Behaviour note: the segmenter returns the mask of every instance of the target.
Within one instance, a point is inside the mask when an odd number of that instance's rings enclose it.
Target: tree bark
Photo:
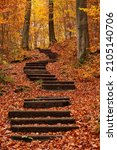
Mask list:
[[[31,10],[31,0],[27,0],[26,3],[26,8],[25,17],[23,31],[22,44],[22,48],[28,50],[29,48],[29,34],[30,24]]]
[[[55,34],[54,27],[54,9],[53,11],[54,7],[54,3],[53,0],[49,0],[49,40],[50,44],[54,44],[52,43],[56,42]]]
[[[4,25],[2,23],[1,27],[1,31],[0,40],[1,38],[0,43],[0,47],[2,47],[3,49],[4,45]]]
[[[89,41],[88,26],[87,13],[82,10],[79,9],[82,8],[87,8],[87,0],[76,0],[76,7],[77,23],[77,57],[79,60],[83,57],[84,57],[86,53],[89,46]]]
[[[37,27],[37,24],[34,18],[34,49],[36,49],[37,47],[38,32],[37,32],[36,27]],[[35,18],[35,17],[34,17]]]

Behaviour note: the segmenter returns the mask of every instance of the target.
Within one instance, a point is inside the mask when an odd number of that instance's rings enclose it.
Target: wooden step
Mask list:
[[[36,48],[38,49],[40,53],[51,53],[51,49],[44,49]]]
[[[40,54],[41,53],[44,53],[46,55],[51,59],[57,59],[58,55],[57,53],[53,52],[52,51],[47,49],[48,50],[44,49],[39,49]]]
[[[74,84],[74,82],[72,81],[44,81],[43,84]]]
[[[44,108],[59,107],[64,107],[70,105],[70,101],[66,100],[58,100],[60,101],[57,100],[52,100],[54,101],[50,100],[52,101],[48,100],[50,101],[46,100],[40,101],[42,100],[38,101],[40,100],[36,101],[24,101],[24,108]]]
[[[42,97],[38,97],[33,99],[34,98],[28,99],[23,100],[26,101],[37,101],[40,100],[38,101],[42,100],[40,101],[47,100],[69,100],[69,97],[60,97],[46,96],[44,97],[43,95]]]
[[[75,85],[73,84],[42,84],[42,88],[45,90],[74,90],[75,89]]]
[[[44,66],[26,66],[25,65],[24,70],[32,69],[30,70],[35,69],[46,69],[46,67]]]
[[[55,75],[47,74],[34,74],[30,75],[32,74],[28,74],[26,75],[30,78],[34,78],[32,77],[36,78],[41,77],[49,77],[47,78],[51,77],[49,78],[54,77],[55,77]]]
[[[24,66],[29,67],[39,67],[40,66],[45,67],[47,65],[45,64],[27,64]]]
[[[41,67],[39,68],[44,67],[45,69],[46,65],[27,65],[24,67],[32,68],[36,68]]]
[[[10,121],[12,125],[16,125],[27,124],[55,124],[59,123],[64,124],[70,124],[75,123],[75,119],[71,117],[67,117],[65,118],[12,118]]]
[[[47,65],[49,61],[50,60],[45,60],[47,61],[40,61],[36,62],[26,63],[26,66],[38,66],[39,64],[39,66],[43,65]]]
[[[30,142],[34,140],[38,140],[42,141],[51,140],[55,138],[62,138],[62,135],[25,135],[23,136],[19,135],[15,135],[10,137],[12,138],[10,139],[16,140],[20,140],[18,141],[22,140],[26,142]]]
[[[44,69],[24,69],[25,72],[43,72],[47,71],[45,67]]]
[[[32,69],[30,70],[24,70],[24,73],[31,75],[36,74],[51,74],[45,69],[40,70],[42,69]]]
[[[12,131],[15,132],[36,132],[40,133],[44,132],[42,133],[53,132],[63,132],[75,129],[78,129],[78,126],[72,125],[71,126],[69,125],[60,126],[56,125],[41,126],[35,125],[37,126],[31,125],[12,125],[11,128]]]
[[[42,75],[42,74],[46,75],[50,75],[51,74],[47,71],[34,71],[36,72],[30,71],[26,71],[28,72],[24,72],[29,76]]]
[[[61,111],[47,110],[39,110],[41,111],[33,110],[13,110],[15,111],[10,111],[8,115],[10,119],[11,118],[19,117],[24,118],[30,118],[35,117],[33,118],[38,117],[45,117],[49,116],[58,117],[70,117],[70,111]]]
[[[53,77],[30,77],[29,79],[32,81],[40,80],[49,81],[53,80],[57,80],[57,78]]]

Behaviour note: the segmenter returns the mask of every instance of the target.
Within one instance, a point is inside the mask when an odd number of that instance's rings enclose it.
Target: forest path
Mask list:
[[[14,132],[25,132],[24,135],[14,135],[10,138],[17,140],[23,140],[27,141],[38,140],[47,140],[52,139],[56,137],[62,137],[62,135],[58,135],[46,134],[44,133],[53,132],[65,132],[74,129],[78,129],[78,126],[75,125],[75,119],[70,115],[70,111],[68,110],[62,110],[64,111],[58,110],[50,110],[46,108],[57,107],[63,107],[68,106],[70,105],[70,101],[69,97],[65,97],[61,96],[57,97],[53,96],[41,96],[43,97],[38,97],[31,99],[25,99],[24,102],[24,108],[27,110],[14,110],[9,112],[9,116],[11,124],[11,130]],[[75,89],[75,85],[73,81],[60,81],[54,76],[56,75],[52,75],[47,71],[46,66],[49,63],[53,63],[57,61],[57,57],[58,57],[57,53],[51,52],[51,50],[39,50],[41,54],[42,52],[50,58],[47,60],[35,62],[27,63],[26,64],[24,68],[24,71],[29,79],[33,81],[35,81],[41,83],[43,91],[44,90],[50,90],[54,91],[73,90]],[[25,133],[33,133],[31,132],[36,133],[35,135],[30,134],[25,136]],[[41,135],[37,135],[38,132]]]

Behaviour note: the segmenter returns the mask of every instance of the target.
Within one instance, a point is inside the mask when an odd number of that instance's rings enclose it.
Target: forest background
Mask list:
[[[0,59],[6,61],[10,61],[14,59],[17,59],[17,57],[22,57],[24,51],[22,48],[22,37],[24,21],[25,13],[26,0],[2,0],[0,3],[1,3],[0,8],[0,33],[1,31],[0,38],[0,49],[1,53],[0,55]],[[48,16],[49,12],[48,5],[48,1],[46,0],[45,1],[41,0],[40,1],[36,0],[32,0],[31,17],[30,24],[29,41],[29,45],[30,49],[34,49],[38,47],[43,48],[47,48],[49,44],[49,35],[48,26],[49,18]],[[77,36],[77,32],[76,31],[77,27],[76,22],[76,0],[64,0],[66,1],[59,0],[55,0],[54,3],[54,26],[56,38],[57,42],[59,43],[66,40]],[[88,27],[90,43],[90,47],[89,49],[90,51],[94,51],[99,50],[99,35],[100,31],[99,22],[100,17],[99,16],[99,1],[97,0],[89,0],[87,4],[87,9],[82,10],[88,13]]]

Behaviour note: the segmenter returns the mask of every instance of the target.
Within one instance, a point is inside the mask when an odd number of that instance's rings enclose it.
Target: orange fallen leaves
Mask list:
[[[0,123],[0,137],[1,143],[0,147],[4,150],[6,149],[11,150],[15,149],[18,150],[26,149],[27,150],[84,150],[88,150],[92,149],[94,150],[99,149],[99,92],[99,78],[92,77],[92,74],[90,74],[89,80],[86,74],[85,79],[82,75],[83,72],[90,71],[90,66],[89,68],[85,67],[88,65],[84,64],[79,68],[74,68],[71,64],[69,67],[68,60],[64,59],[66,61],[61,61],[62,56],[61,55],[60,61],[48,65],[47,68],[51,73],[56,75],[58,79],[63,80],[75,80],[75,82],[77,89],[73,91],[60,91],[62,92],[45,91],[40,88],[37,83],[32,82],[28,80],[23,72],[23,67],[27,61],[20,63],[15,64],[10,64],[10,69],[6,71],[14,78],[15,82],[11,84],[5,85],[6,93],[0,97],[0,112],[1,116]],[[76,119],[76,123],[79,127],[79,129],[73,131],[69,131],[65,133],[49,133],[52,134],[58,134],[58,135],[62,134],[64,138],[57,138],[53,140],[49,141],[42,142],[38,141],[33,141],[29,143],[15,141],[11,141],[10,136],[14,134],[9,130],[10,126],[8,119],[8,114],[9,110],[23,109],[23,100],[26,98],[34,98],[39,96],[66,96],[70,97],[71,105],[61,108],[51,108],[48,110],[65,110],[67,109],[71,111],[71,115]],[[24,91],[25,92],[14,93],[14,89],[19,85],[30,86],[30,92]],[[36,61],[45,59],[45,56],[42,57],[34,58],[29,61]],[[65,56],[66,52],[67,46],[65,46],[62,55]],[[94,60],[98,60],[97,56],[96,55]],[[95,66],[95,61],[91,64]],[[53,47],[54,52],[56,47]],[[97,65],[98,69],[100,67]],[[61,53],[61,49],[59,53]],[[71,63],[72,65],[72,60]]]

